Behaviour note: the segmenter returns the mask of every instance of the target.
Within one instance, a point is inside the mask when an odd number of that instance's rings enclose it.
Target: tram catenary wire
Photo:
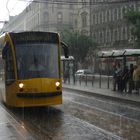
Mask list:
[[[83,5],[83,4],[87,5],[91,5],[106,4],[117,4],[121,3],[134,2],[139,2],[140,0],[122,0],[124,1],[120,0],[119,1],[115,1],[111,2],[113,1],[107,2],[80,2],[66,1],[54,1],[52,2],[51,0],[45,1],[47,0],[42,1],[36,0],[31,1],[33,0],[20,0],[18,1],[32,2],[37,3],[41,3],[56,4],[67,5],[71,4],[76,5]]]

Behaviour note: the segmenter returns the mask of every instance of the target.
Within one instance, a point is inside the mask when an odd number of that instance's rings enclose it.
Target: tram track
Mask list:
[[[22,128],[27,130],[34,138],[31,140],[40,140],[40,138],[44,136],[45,138],[45,140],[51,140],[51,138],[49,138],[45,132],[39,130],[41,129],[39,128],[34,124],[30,122],[30,123],[23,117],[19,118],[21,117],[17,116],[17,113],[16,114],[15,111],[16,109],[16,112],[18,111],[21,111],[21,107],[20,109],[14,108],[10,108],[6,106],[2,103],[0,103],[0,106],[2,106],[3,110],[11,116],[15,122],[17,122]],[[47,136],[48,138],[45,137]],[[37,134],[39,135],[36,135]]]
[[[64,93],[64,102],[62,105],[58,106],[43,107],[25,108],[21,108],[17,109],[13,108],[8,108],[4,106],[7,111],[24,127],[38,140],[50,140],[56,140],[58,136],[60,138],[57,140],[66,139],[66,140],[69,138],[73,139],[77,137],[82,137],[86,139],[92,140],[93,137],[98,140],[98,139],[103,138],[107,140],[113,139],[118,140],[124,139],[121,137],[127,138],[126,134],[119,132],[119,129],[125,125],[121,124],[125,120],[129,119],[122,115],[120,115],[116,113],[108,112],[105,110],[101,109],[97,107],[91,106],[87,103],[95,101],[89,97],[80,96],[76,95],[75,94],[73,98],[73,93]],[[109,122],[106,119],[111,119],[110,115],[115,116],[116,116],[116,120],[118,116],[120,120],[120,122],[118,119],[119,127],[114,128],[114,130],[106,129],[107,128],[101,126],[101,121],[103,125],[104,124]],[[77,132],[70,133],[72,132],[74,128],[78,132],[76,133]],[[87,102],[86,104],[81,98],[84,98]],[[111,124],[110,122],[110,127],[114,127],[112,122]],[[98,119],[100,122],[95,122],[95,119]],[[131,120],[133,123],[139,120]],[[106,116],[106,118],[102,117],[101,118],[102,114]],[[118,133],[117,134],[115,129],[117,129]],[[87,134],[82,132],[87,131]],[[129,108],[133,109],[133,106]],[[136,111],[139,110],[137,107]],[[101,102],[98,98],[97,100]],[[99,119],[99,115],[100,113],[100,118]],[[80,135],[79,133],[80,130]]]
[[[96,98],[92,96],[83,95],[75,93],[76,92],[70,93],[72,92],[66,92],[65,90],[65,99],[70,101],[74,103],[75,102],[77,104],[81,104],[81,106],[83,105],[89,107],[87,108],[92,108],[98,110],[102,110],[100,111],[105,112],[116,115],[121,117],[122,116],[133,121],[140,121],[140,110],[139,106],[133,105],[126,103],[119,102],[110,100],[106,99],[108,100],[99,99],[101,98]],[[126,112],[131,112],[131,114],[126,114]],[[137,115],[134,113],[137,112]]]
[[[89,134],[85,134],[83,135],[82,133],[77,135],[77,133],[73,134],[73,137],[79,137],[79,135],[80,135],[84,137],[91,137],[91,138],[95,135],[97,137],[101,136],[108,140],[111,138],[116,139],[114,140],[123,139],[113,134],[102,129],[92,125],[85,121],[70,115],[71,114],[66,114],[62,111],[56,108],[52,107],[46,107],[51,111],[47,111],[51,114],[54,112],[59,113],[61,114],[63,119],[64,119],[64,127],[65,125],[67,126],[71,125],[70,129],[77,129],[81,131],[90,131],[90,136]],[[38,123],[33,123],[35,122],[31,120],[33,120],[32,117],[30,119],[30,115],[28,117],[27,114],[30,114],[31,114],[30,109],[24,110],[26,112],[24,112],[26,116],[22,116],[19,110],[15,111],[15,109],[10,110],[6,108],[6,111],[7,109],[9,113],[13,113],[11,115],[22,125],[24,124],[26,129],[28,129],[35,137],[36,139],[47,140],[55,140],[54,138],[58,137],[54,135],[52,131],[53,130],[56,131],[54,126],[52,130],[51,129],[52,128],[46,127],[48,129],[44,129],[44,127],[38,119]],[[68,134],[68,133],[64,135],[68,135],[68,137],[72,137],[72,134]],[[52,126],[51,122],[47,121],[49,122],[45,125],[49,125],[50,124]],[[42,111],[45,112],[46,108],[43,108]],[[34,133],[38,134],[38,136],[35,136]],[[44,115],[41,113],[40,111],[40,115]],[[60,139],[60,140],[62,139],[62,135]],[[56,114],[52,115],[55,116],[55,115]],[[37,119],[39,117],[38,115]],[[39,107],[38,109],[40,109]],[[34,115],[33,113],[32,115]],[[34,130],[34,132],[32,131]],[[71,121],[68,121],[69,120]],[[68,130],[68,127],[67,128]]]
[[[129,107],[127,103],[122,104],[115,102],[110,102],[107,100],[101,100],[98,98],[90,97],[77,94],[76,93],[64,92],[64,101],[62,109],[66,111],[64,112],[72,115],[76,117],[86,121],[98,127],[113,133],[121,137],[125,138],[129,140],[135,139],[139,139],[140,133],[139,129],[140,127],[139,113],[140,111],[138,107],[131,106]],[[95,105],[98,101],[100,104],[101,105],[97,106]],[[107,106],[107,104],[110,104],[110,106]],[[105,106],[105,102],[107,103]],[[129,114],[134,113],[131,115]],[[107,110],[105,109],[109,109],[109,110]],[[112,110],[110,110],[110,109],[114,109]],[[128,113],[128,114],[125,113],[129,112]]]

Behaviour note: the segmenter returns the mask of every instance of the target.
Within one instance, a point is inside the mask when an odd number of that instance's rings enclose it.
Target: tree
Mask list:
[[[124,16],[127,21],[128,22],[132,24],[132,27],[131,32],[133,36],[133,41],[136,41],[137,44],[136,47],[140,47],[140,12],[138,11],[129,10]]]
[[[89,49],[93,48],[91,49],[95,49],[96,45],[96,44],[93,39],[88,36],[79,34],[79,33],[71,31],[72,30],[64,30],[61,34],[62,40],[68,44],[69,46],[71,55],[73,55],[75,59],[76,62],[81,62],[79,63],[83,64],[85,60],[85,56],[86,57],[89,50]]]

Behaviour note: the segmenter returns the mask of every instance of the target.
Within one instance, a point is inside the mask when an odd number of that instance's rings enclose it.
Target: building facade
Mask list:
[[[89,37],[90,33],[90,23],[91,25],[90,20],[90,10],[91,6],[90,4],[90,0],[78,0],[77,5],[77,18],[78,16],[77,21],[77,28],[74,28],[81,34],[88,35]]]
[[[3,26],[3,31],[23,31],[27,30],[44,31],[55,31],[60,32],[65,29],[70,29],[78,32],[81,34],[89,35],[92,38],[98,43],[98,49],[110,49],[129,48],[133,48],[135,40],[131,34],[131,25],[127,23],[124,17],[124,13],[131,9],[131,10],[138,11],[140,10],[140,2],[136,1],[118,0],[103,0],[73,0],[69,1],[69,0],[62,1],[56,0],[52,2],[47,0],[40,0],[40,3],[33,2],[20,14],[14,17],[10,17],[10,21]]]
[[[72,29],[72,30],[77,27],[77,5],[75,6],[74,4],[64,3],[61,2],[56,0],[52,2],[47,0],[46,1],[42,0],[39,1],[41,2],[35,3],[37,2],[32,2],[22,13],[16,16],[12,17],[10,17],[10,19],[8,23],[4,25],[3,30],[4,31],[24,31],[28,30],[33,31],[58,31],[58,32],[65,29]],[[74,1],[76,0],[72,0]]]
[[[105,49],[112,49],[129,48],[133,48],[134,46],[134,42],[133,37],[131,34],[131,25],[127,23],[125,17],[124,19],[124,14],[129,10],[139,11],[139,2],[137,1],[128,1],[120,0],[118,3],[118,0],[98,0],[98,5],[96,4],[97,0],[91,0],[91,9],[90,13],[91,25],[91,36],[95,39],[98,44],[100,48]]]

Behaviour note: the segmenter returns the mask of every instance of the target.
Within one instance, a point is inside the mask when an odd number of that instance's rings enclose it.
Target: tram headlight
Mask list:
[[[57,82],[55,83],[56,87],[60,86],[60,82]]]
[[[23,88],[24,86],[24,84],[23,83],[19,83],[19,88]]]

